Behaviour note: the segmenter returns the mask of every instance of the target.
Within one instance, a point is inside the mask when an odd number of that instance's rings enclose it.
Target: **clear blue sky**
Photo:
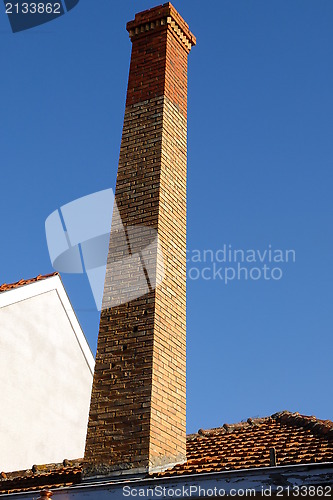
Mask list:
[[[268,247],[296,250],[296,263],[282,264],[283,276],[280,280],[235,280],[226,285],[220,280],[188,280],[188,432],[286,409],[333,420],[332,383],[332,318],[333,238],[332,220],[333,142],[333,4],[331,0],[208,0],[175,0],[174,4],[189,24],[198,41],[189,58],[188,207],[188,250],[221,249],[226,244],[235,248],[264,250]],[[149,0],[81,0],[77,7],[61,18],[29,31],[12,34],[1,3],[0,10],[1,62],[1,176],[0,211],[1,215],[0,282],[10,282],[52,272],[44,232],[44,222],[48,215],[62,205],[90,193],[115,186],[131,46],[124,24],[137,12],[157,4]],[[96,347],[99,316],[85,275],[63,275],[63,281],[93,351]]]

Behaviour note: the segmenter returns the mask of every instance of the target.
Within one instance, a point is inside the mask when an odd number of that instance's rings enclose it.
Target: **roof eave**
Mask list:
[[[154,490],[157,486],[171,490],[180,489],[184,490],[192,488],[192,498],[196,498],[195,491],[217,489],[225,492],[225,497],[233,491],[248,490],[254,490],[257,494],[264,489],[270,489],[271,493],[276,493],[284,484],[285,489],[280,491],[286,492],[286,485],[288,485],[291,492],[293,487],[302,486],[328,486],[333,484],[333,462],[326,462],[303,465],[295,465],[257,468],[195,474],[158,478],[139,478],[116,480],[102,480],[94,482],[84,481],[80,484],[66,488],[58,488],[54,490],[57,497],[66,496],[66,500],[76,500],[84,492],[86,500],[105,499],[124,500],[124,487],[131,488],[146,492],[142,496],[153,499],[169,498],[168,494],[162,496]],[[7,498],[26,499],[31,497],[31,492],[19,493],[0,494],[0,498]],[[148,494],[148,490],[154,491]]]

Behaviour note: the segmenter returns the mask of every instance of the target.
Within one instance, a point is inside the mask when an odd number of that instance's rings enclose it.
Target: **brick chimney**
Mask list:
[[[187,153],[187,59],[191,48],[196,42],[186,23],[170,3],[137,14],[127,26],[132,43],[132,51],[124,122],[118,170],[106,276],[100,325],[85,454],[86,475],[106,475],[112,473],[143,473],[164,469],[186,460],[186,175]]]

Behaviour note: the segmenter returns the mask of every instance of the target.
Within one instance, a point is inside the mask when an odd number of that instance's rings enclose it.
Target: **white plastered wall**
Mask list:
[[[0,471],[7,472],[31,468],[33,464],[42,464],[62,462],[65,458],[72,459],[83,458],[89,410],[94,363],[92,354],[58,275],[44,280],[17,288],[0,294]]]

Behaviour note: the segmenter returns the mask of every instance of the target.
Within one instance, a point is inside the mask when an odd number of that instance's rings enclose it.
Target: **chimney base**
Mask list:
[[[105,464],[91,464],[91,463],[84,465],[83,470],[82,477],[87,480],[98,479],[109,477],[117,477],[126,476],[126,481],[131,475],[136,477],[140,476],[144,477],[147,475],[162,472],[172,468],[177,465],[180,465],[186,462],[186,457],[182,456],[172,463],[170,462],[159,465],[152,465],[148,467],[141,467],[133,468],[133,464],[125,464],[116,466]]]

